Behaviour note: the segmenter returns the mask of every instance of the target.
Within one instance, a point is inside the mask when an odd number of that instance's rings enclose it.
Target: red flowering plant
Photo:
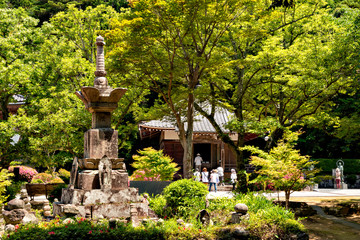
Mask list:
[[[271,149],[269,153],[252,146],[247,146],[241,149],[250,151],[254,154],[251,158],[251,164],[258,167],[255,173],[259,175],[252,181],[253,183],[258,182],[269,181],[274,184],[275,189],[285,192],[286,208],[288,207],[291,192],[302,190],[304,187],[313,183],[313,177],[319,170],[312,167],[317,163],[310,160],[309,156],[304,156],[300,155],[299,150],[294,149],[295,144],[294,143],[301,132],[292,133],[287,131],[284,138],[278,142],[277,146]]]
[[[11,166],[8,168],[9,172],[13,173],[15,167],[19,167],[19,173],[20,177],[28,182],[31,182],[32,178],[39,173],[33,168],[26,166]]]

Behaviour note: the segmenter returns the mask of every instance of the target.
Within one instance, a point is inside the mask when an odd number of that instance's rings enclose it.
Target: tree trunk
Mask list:
[[[285,194],[285,206],[287,210],[289,207],[290,192],[291,191],[287,191],[286,189]]]
[[[1,100],[0,105],[0,109],[2,113],[2,119],[6,121],[9,118],[10,114],[8,109],[8,105],[10,96],[6,96],[5,98]]]

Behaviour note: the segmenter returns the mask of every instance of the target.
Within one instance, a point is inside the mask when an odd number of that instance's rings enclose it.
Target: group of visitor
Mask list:
[[[219,166],[215,169],[211,170],[209,174],[206,167],[202,168],[202,172],[200,172],[201,167],[203,160],[199,153],[197,153],[197,155],[194,160],[195,164],[195,169],[194,176],[196,181],[202,182],[205,184],[209,184],[209,191],[211,191],[213,185],[216,193],[217,191],[217,186],[223,186],[224,184],[224,169],[220,166]],[[230,176],[231,182],[233,186],[234,191],[235,187],[237,180],[237,175],[235,169],[231,169],[231,174]]]
[[[198,168],[196,168],[194,174],[195,180],[200,182],[200,181],[204,183],[205,184],[209,184],[209,190],[210,192],[213,186],[216,193],[217,191],[217,186],[223,186],[224,184],[224,172],[223,168],[220,166],[216,169],[214,169],[209,172],[208,172],[206,167],[203,168],[201,173]],[[231,182],[233,186],[233,190],[235,189],[235,185],[237,181],[237,175],[235,169],[231,169],[231,174],[230,176]]]

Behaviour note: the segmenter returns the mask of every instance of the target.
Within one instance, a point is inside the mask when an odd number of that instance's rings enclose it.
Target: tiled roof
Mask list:
[[[178,127],[176,125],[175,121],[172,121],[168,119],[164,119],[162,120],[154,120],[147,122],[141,123],[139,126],[143,128],[155,129],[160,130],[173,130],[178,131]],[[193,129],[194,133],[216,133],[215,129],[209,121],[199,113],[194,113],[196,114],[194,118],[194,125]],[[214,118],[224,132],[228,134],[229,130],[225,129],[224,125],[229,121],[229,117],[233,114],[231,113],[225,109],[218,109],[215,113]],[[185,122],[185,127],[186,129],[187,125]]]

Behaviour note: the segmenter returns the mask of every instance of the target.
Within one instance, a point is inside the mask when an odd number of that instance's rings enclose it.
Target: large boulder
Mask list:
[[[27,213],[27,211],[23,209],[13,209],[15,210],[7,211],[3,211],[3,217],[6,223],[7,224],[11,224],[15,225],[21,223],[21,222]]]
[[[23,200],[19,199],[13,199],[11,200],[7,203],[6,210],[23,209],[25,208],[25,202]]]

